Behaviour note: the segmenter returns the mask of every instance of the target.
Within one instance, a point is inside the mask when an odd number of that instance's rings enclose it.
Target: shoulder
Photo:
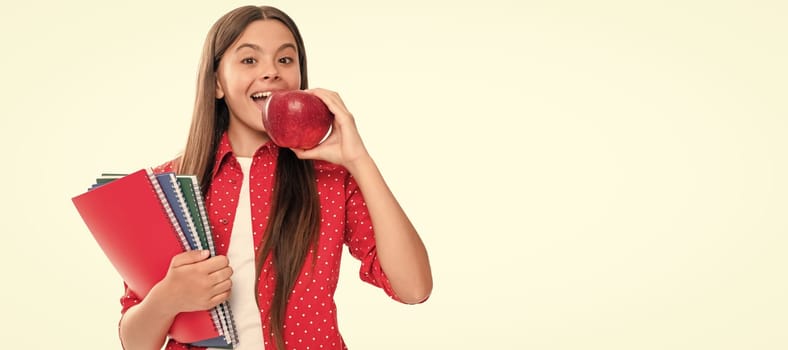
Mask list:
[[[152,171],[157,174],[168,172],[173,172],[177,171],[178,166],[180,162],[180,157],[176,158],[168,161],[153,167],[152,166]]]

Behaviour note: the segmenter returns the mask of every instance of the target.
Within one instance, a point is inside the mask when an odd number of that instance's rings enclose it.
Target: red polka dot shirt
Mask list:
[[[290,297],[285,318],[284,338],[287,349],[347,349],[338,328],[334,295],[337,285],[343,246],[347,246],[351,255],[361,261],[360,276],[362,280],[381,288],[394,300],[398,300],[378,262],[373,229],[366,205],[356,182],[345,168],[326,162],[314,161],[317,187],[321,208],[321,221],[317,251],[310,253]],[[205,198],[217,254],[225,255],[228,248],[243,176],[240,165],[233,154],[226,132],[217,150],[212,180]],[[279,148],[269,141],[257,150],[254,156],[250,173],[250,199],[255,250],[259,252],[268,218],[276,164]],[[273,266],[270,256],[264,264],[258,289],[258,300],[263,327],[264,343],[267,349],[273,349],[274,345],[269,323],[269,314],[274,288]],[[122,313],[142,300],[126,286],[125,294],[121,299]],[[170,339],[165,349],[200,349]],[[155,168],[155,172],[173,171],[173,161]],[[311,259],[317,260],[313,271]]]

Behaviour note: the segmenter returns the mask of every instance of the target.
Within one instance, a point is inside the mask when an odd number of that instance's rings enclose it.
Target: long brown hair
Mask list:
[[[278,157],[268,225],[265,230],[263,247],[257,257],[256,279],[259,284],[262,265],[270,254],[273,260],[276,281],[270,314],[270,324],[277,349],[284,350],[283,326],[289,297],[309,252],[317,243],[320,215],[313,161],[298,159],[290,149],[281,148]],[[212,26],[205,41],[199,71],[193,117],[185,149],[179,167],[179,173],[197,175],[200,181],[201,190],[207,194],[212,176],[215,154],[222,136],[229,126],[229,110],[224,100],[216,97],[216,72],[223,54],[237,39],[249,24],[257,20],[279,20],[290,30],[296,40],[301,78],[301,89],[308,88],[306,57],[303,40],[295,23],[287,14],[273,7],[244,6],[227,13]]]

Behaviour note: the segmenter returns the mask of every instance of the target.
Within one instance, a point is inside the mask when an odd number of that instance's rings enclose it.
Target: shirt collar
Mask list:
[[[221,166],[226,160],[234,157],[232,147],[229,140],[228,132],[226,130],[222,135],[216,151],[214,164],[211,179],[213,180],[217,175]],[[257,158],[263,151],[269,151],[273,154],[278,155],[279,148],[270,140],[259,147],[255,153],[254,158]],[[233,157],[229,156],[233,154]]]

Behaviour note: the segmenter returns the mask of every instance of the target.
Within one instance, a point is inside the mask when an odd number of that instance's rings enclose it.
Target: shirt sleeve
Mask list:
[[[128,286],[124,281],[124,287],[125,291],[123,296],[121,297],[120,302],[122,307],[121,314],[125,314],[126,311],[133,306],[139,304],[141,300]]]
[[[180,160],[180,158],[176,158],[154,167],[152,169],[154,173],[158,174],[166,172],[170,172],[175,171],[175,168],[177,164]]]
[[[366,204],[362,194],[354,178],[348,174],[346,186],[346,209],[345,243],[348,247],[350,254],[361,262],[361,265],[359,273],[361,280],[383,289],[388,296],[397,301],[401,301],[395,293],[381,266],[377,255],[375,238],[372,224]]]

